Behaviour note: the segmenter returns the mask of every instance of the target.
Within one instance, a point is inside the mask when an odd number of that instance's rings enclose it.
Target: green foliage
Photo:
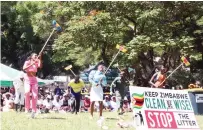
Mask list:
[[[77,66],[83,68],[98,61],[102,60],[107,64],[109,64],[113,56],[117,53],[116,44],[121,44],[126,46],[129,51],[125,54],[120,54],[115,62],[119,62],[119,65],[125,66],[128,65],[137,67],[137,75],[147,84],[149,78],[155,66],[154,57],[161,57],[162,61],[161,63],[170,68],[171,70],[180,64],[180,56],[185,55],[191,58],[190,60],[194,62],[202,59],[203,51],[203,16],[202,18],[203,10],[203,2],[132,2],[134,1],[118,2],[105,1],[97,2],[92,1],[86,2],[71,2],[65,1],[63,2],[4,2],[3,13],[8,14],[8,21],[12,24],[13,30],[19,30],[21,33],[15,37],[20,37],[20,42],[16,42],[18,47],[23,47],[33,45],[39,37],[42,42],[46,40],[52,30],[51,21],[55,20],[59,23],[63,30],[61,33],[55,33],[48,44],[54,46],[53,50],[49,56],[52,56],[50,60],[57,64],[63,63],[71,61]],[[11,30],[11,27],[10,30],[4,30],[5,38]],[[39,48],[43,45],[39,44],[37,48]],[[7,46],[3,47],[6,51]],[[12,43],[7,41],[10,45]]]

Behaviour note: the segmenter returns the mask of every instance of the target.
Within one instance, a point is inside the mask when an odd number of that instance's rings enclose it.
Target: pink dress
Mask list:
[[[32,65],[31,64],[31,61],[26,61],[24,65],[24,67],[29,66],[30,64],[31,66],[26,69],[25,71],[28,72],[37,72],[37,70],[40,66],[39,65],[39,61],[36,61],[35,64]],[[33,85],[37,83],[37,78],[35,76],[31,77],[30,77],[26,74],[24,77],[25,82],[31,84],[29,85]]]
[[[31,76],[33,77],[26,75],[28,74],[25,74],[24,79],[25,96],[25,110],[28,111],[29,111],[30,107],[30,98],[30,94],[32,94],[32,101],[31,105],[32,104],[31,108],[32,106],[32,111],[35,112],[37,111],[36,104],[37,106],[38,94],[38,86],[37,77],[35,76]],[[31,61],[26,61],[23,67],[24,69],[27,66],[32,65],[26,69],[24,70],[27,72],[37,72],[37,69],[40,67],[39,64],[40,66],[39,62],[41,61],[37,60],[35,64],[31,65]]]

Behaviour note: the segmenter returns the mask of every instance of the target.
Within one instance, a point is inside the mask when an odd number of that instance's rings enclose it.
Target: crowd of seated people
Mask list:
[[[69,89],[65,90],[63,90],[58,87],[54,90],[40,88],[39,91],[37,105],[38,113],[42,113],[59,112],[72,112],[71,104],[73,103],[74,99],[73,95],[71,94]],[[1,111],[8,111],[14,109],[14,101],[15,95],[9,91],[2,94],[0,95],[1,97]],[[105,111],[114,111],[118,110],[115,96],[113,96],[106,94],[104,97],[103,103],[104,107],[103,107]],[[90,107],[91,102],[90,101],[89,95],[85,94],[83,94],[81,98],[80,107],[80,111],[83,112],[88,112]],[[126,97],[125,99],[126,105],[124,105],[126,111],[131,111],[129,106],[129,102]],[[98,103],[95,103],[95,111],[98,111]],[[32,99],[32,94],[31,97]]]

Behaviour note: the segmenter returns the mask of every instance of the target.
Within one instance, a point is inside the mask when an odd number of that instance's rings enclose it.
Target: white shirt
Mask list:
[[[109,107],[111,105],[110,102],[110,101],[103,100],[103,104],[105,107]]]
[[[54,99],[53,104],[54,106],[59,109],[63,104],[63,103],[60,99],[58,102],[55,100]]]
[[[46,108],[51,109],[53,105],[51,100],[48,102],[46,99],[45,101],[44,99],[43,104]]]
[[[72,104],[74,100],[71,98],[72,99],[68,99],[68,103],[71,107],[71,103]]]
[[[24,82],[19,78],[18,78],[14,80],[13,83],[14,87],[16,91],[24,91]]]
[[[6,107],[10,108],[11,107],[10,103],[13,103],[13,100],[12,100],[8,99],[10,100],[5,100],[5,107]]]
[[[81,100],[80,103],[80,107],[83,107],[84,105],[84,100]]]
[[[43,99],[40,99],[37,101],[37,105],[43,105]]]
[[[117,109],[118,107],[117,108],[117,103],[113,101],[110,101],[111,106],[113,109]]]

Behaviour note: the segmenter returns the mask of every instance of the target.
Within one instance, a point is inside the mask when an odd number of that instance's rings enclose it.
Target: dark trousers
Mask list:
[[[81,92],[75,93],[72,89],[71,87],[71,91],[75,98],[71,106],[73,110],[73,112],[77,113],[78,111],[79,113],[80,106]]]

